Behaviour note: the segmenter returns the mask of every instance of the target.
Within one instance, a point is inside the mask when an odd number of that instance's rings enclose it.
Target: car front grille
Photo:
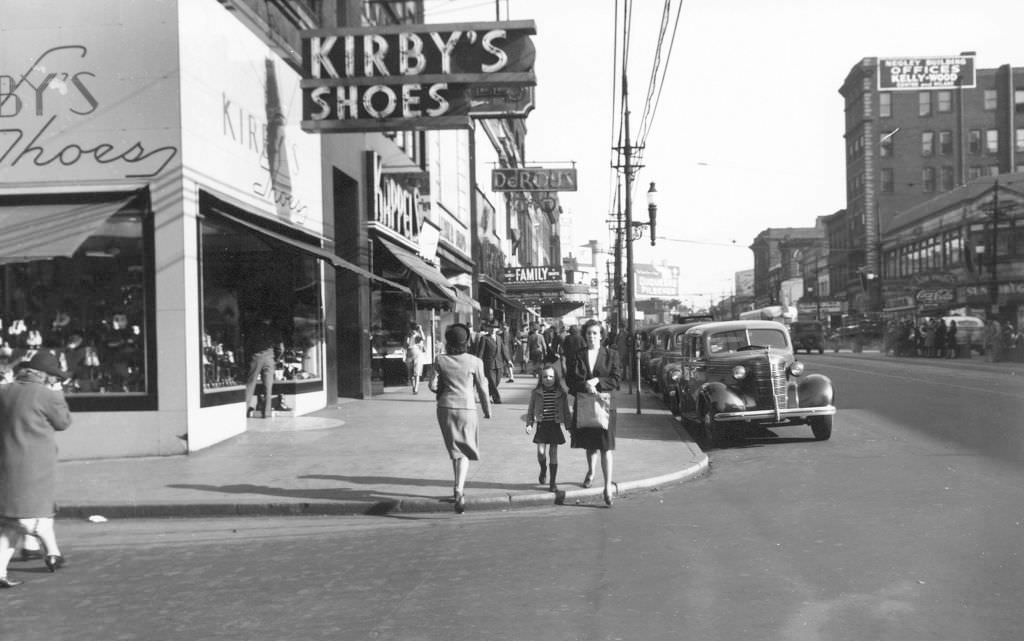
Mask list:
[[[750,364],[748,378],[752,377],[755,383],[754,394],[759,409],[787,409],[788,403],[786,373],[786,366],[784,358],[770,353]]]

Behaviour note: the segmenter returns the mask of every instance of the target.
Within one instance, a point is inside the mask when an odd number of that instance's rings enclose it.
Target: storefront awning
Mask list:
[[[109,218],[135,198],[136,194],[125,196],[121,192],[116,199],[87,203],[59,203],[0,206],[0,264],[14,263],[59,257],[71,257],[87,238],[95,234]]]
[[[226,212],[218,208],[212,210],[219,216],[257,232],[320,258],[329,262],[336,268],[353,272],[373,280],[381,282],[410,295],[414,295],[410,288],[385,278],[376,275],[342,258],[331,252],[316,245],[299,240],[276,232]]]
[[[457,288],[453,288],[456,295],[456,312],[463,313],[469,313],[474,310],[479,311],[481,310],[481,306],[479,302],[474,299],[467,293]]]
[[[457,302],[456,290],[438,269],[427,263],[423,259],[409,251],[383,238],[378,237],[379,243],[404,266],[409,270],[410,282],[413,296],[418,299],[427,299],[442,300],[448,302]]]

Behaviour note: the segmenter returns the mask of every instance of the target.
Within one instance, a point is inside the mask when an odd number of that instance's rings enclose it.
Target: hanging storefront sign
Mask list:
[[[902,90],[918,90],[962,88],[973,88],[976,84],[974,61],[973,55],[955,55],[950,56],[890,58],[880,58],[878,62],[878,87],[879,91]]]
[[[505,284],[525,283],[548,282],[560,282],[563,280],[562,271],[559,267],[553,266],[538,266],[534,267],[506,267],[504,270],[504,279]]]
[[[416,187],[409,188],[396,177],[384,173],[382,159],[376,152],[366,152],[366,163],[368,174],[367,186],[369,190],[370,214],[370,222],[388,229],[402,237],[413,241],[417,240],[421,224],[421,216],[419,211],[420,193]]]
[[[936,289],[919,289],[915,295],[915,300],[922,305],[931,305],[948,304],[955,300],[954,290],[946,288],[938,288]]]
[[[521,191],[539,191],[543,192],[558,191],[576,191],[578,183],[576,168],[560,168],[556,169],[542,168],[497,168],[492,170],[492,191],[498,192]]]
[[[535,91],[533,86],[473,86],[468,88],[467,95],[469,102],[469,114],[474,118],[489,118],[498,117],[525,118],[534,108]]]
[[[302,33],[303,73],[303,130],[310,131],[364,132],[403,129],[443,129],[468,127],[471,109],[467,88],[494,85],[505,87],[537,84],[533,68],[535,52],[530,36],[536,33],[535,23],[530,20],[488,23],[405,25],[353,29],[347,28],[309,30]]]

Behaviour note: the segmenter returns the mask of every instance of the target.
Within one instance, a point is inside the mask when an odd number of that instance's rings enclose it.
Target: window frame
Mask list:
[[[932,115],[932,106],[931,91],[920,91],[918,94],[918,117],[928,117]]]
[[[137,392],[64,394],[71,412],[108,412],[153,411],[159,409],[156,303],[157,294],[156,289],[155,232],[154,216],[149,188],[145,187],[136,191],[136,208],[140,213],[143,272],[142,279],[146,294],[143,304],[144,315],[142,344],[144,351],[142,362],[147,391]],[[119,195],[130,196],[131,192],[85,192],[6,195],[0,197],[0,205],[35,204],[50,202],[87,202],[101,197],[114,199]]]

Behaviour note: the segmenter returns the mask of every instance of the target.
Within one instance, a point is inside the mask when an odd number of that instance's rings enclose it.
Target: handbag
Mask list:
[[[609,426],[611,407],[611,393],[604,392],[592,393],[582,392],[577,394],[577,428],[598,428],[607,430]]]

